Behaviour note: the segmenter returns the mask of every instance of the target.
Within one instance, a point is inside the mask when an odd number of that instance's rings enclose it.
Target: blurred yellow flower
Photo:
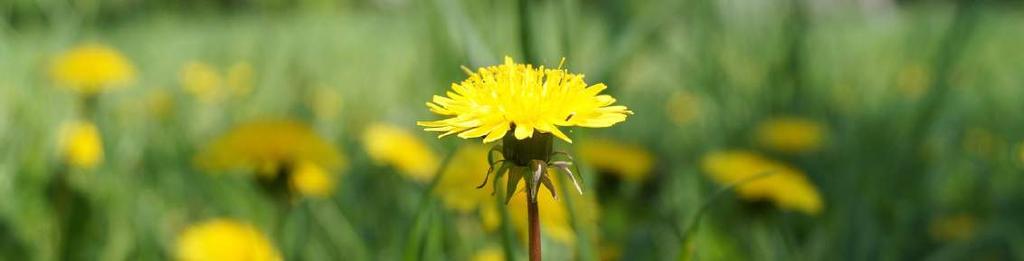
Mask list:
[[[572,74],[563,69],[546,69],[542,66],[537,68],[527,64],[517,64],[509,57],[505,57],[504,64],[481,68],[475,73],[466,69],[469,78],[458,84],[453,83],[447,97],[435,96],[427,105],[433,113],[451,117],[443,120],[417,122],[428,131],[444,132],[439,136],[454,134],[467,139],[485,136],[483,142],[489,142],[501,139],[511,130],[517,140],[522,140],[533,136],[534,130],[544,133],[549,133],[571,144],[571,140],[559,130],[558,126],[608,127],[624,120],[632,112],[624,106],[611,106],[617,100],[609,95],[597,95],[607,87],[603,83],[587,86],[581,74]]]
[[[770,160],[752,152],[744,151],[725,151],[709,153],[702,160],[702,167],[706,175],[710,176],[715,182],[724,185],[729,185],[747,181],[749,182],[741,184],[735,188],[741,199],[752,201],[764,200],[772,202],[780,208],[795,210],[811,215],[818,215],[823,208],[823,203],[817,190],[802,172],[784,164]],[[759,175],[767,175],[762,177],[751,180],[750,179]]]
[[[199,167],[210,171],[241,170],[253,171],[264,177],[270,178],[274,177],[283,170],[295,171],[301,164],[312,164],[320,168],[333,169],[343,167],[346,163],[344,156],[334,147],[318,135],[308,126],[299,122],[288,120],[266,120],[246,123],[237,126],[205,147],[196,158],[196,162]]]
[[[932,221],[929,226],[929,232],[933,239],[943,241],[958,241],[970,239],[974,234],[977,227],[977,222],[975,217],[969,214],[959,214],[957,215],[943,216]]]
[[[71,49],[56,57],[51,68],[51,76],[59,85],[86,95],[93,95],[107,89],[121,87],[135,81],[135,69],[129,60],[116,50],[108,46],[96,43],[89,43],[80,45]]]
[[[964,150],[970,153],[988,158],[992,157],[996,150],[997,146],[1002,143],[996,135],[984,128],[972,127],[966,131],[962,144]]]
[[[180,75],[180,81],[185,91],[199,100],[206,102],[213,102],[219,100],[223,94],[221,89],[223,80],[221,76],[213,66],[200,61],[192,61],[185,64],[181,70]]]
[[[282,260],[281,256],[269,239],[255,227],[237,221],[225,219],[213,219],[190,227],[181,233],[178,238],[176,254],[178,260],[187,261],[261,261]]]
[[[539,217],[543,233],[555,240],[564,244],[571,246],[575,244],[576,236],[571,224],[569,213],[564,201],[555,200],[549,193],[539,193],[537,200],[538,201]],[[519,192],[514,194],[507,206],[511,223],[514,225],[524,241],[528,233],[528,218],[526,199],[528,193]]]
[[[897,86],[899,91],[908,98],[915,99],[919,97],[930,87],[931,81],[930,75],[927,69],[918,64],[910,64],[901,69],[897,77]]]
[[[97,127],[92,122],[86,121],[76,121],[65,123],[61,129],[61,137],[60,142],[62,150],[63,156],[68,164],[73,167],[84,169],[92,169],[102,162],[104,155],[102,139]]]
[[[826,137],[825,127],[818,122],[809,119],[796,117],[779,117],[760,122],[756,128],[756,138],[759,144],[773,150],[786,153],[799,153],[810,152],[818,150],[822,147]]]
[[[676,91],[671,94],[666,102],[666,114],[676,125],[685,125],[699,119],[701,116],[701,105],[699,97],[687,91]]]
[[[502,248],[496,247],[487,247],[476,252],[471,259],[473,261],[506,261],[505,256]]]
[[[304,196],[313,197],[328,197],[333,191],[336,185],[336,180],[322,168],[315,164],[307,161],[302,161],[295,166],[289,180],[291,188]]]
[[[149,91],[149,92],[145,98],[145,106],[150,114],[156,118],[163,118],[169,116],[172,112],[174,104],[174,100],[169,92],[162,88],[156,88]]]
[[[635,145],[622,143],[607,139],[595,139],[585,141],[580,144],[578,148],[580,155],[586,162],[602,173],[616,175],[625,180],[632,181],[642,181],[648,177],[654,160],[653,155],[642,147]]]
[[[429,182],[433,177],[440,163],[434,152],[423,142],[408,131],[395,126],[375,122],[365,129],[362,138],[365,149],[374,162],[380,165],[391,165],[408,177],[419,182]]]
[[[310,98],[309,102],[310,102],[312,111],[317,120],[329,122],[337,118],[340,114],[343,103],[342,96],[338,93],[337,89],[326,86],[320,86],[313,90],[313,94]]]
[[[253,68],[248,62],[240,61],[228,68],[226,83],[227,87],[234,96],[244,96],[250,93],[253,87]]]
[[[454,154],[449,165],[435,187],[434,192],[443,202],[446,207],[463,213],[468,213],[474,211],[482,204],[493,203],[495,199],[491,195],[491,188],[477,188],[489,169],[487,159],[488,147],[479,144],[461,146]]]
[[[1018,146],[1017,157],[1018,155],[1018,159],[1022,165],[1023,163],[1024,165],[1024,142],[1021,142]]]

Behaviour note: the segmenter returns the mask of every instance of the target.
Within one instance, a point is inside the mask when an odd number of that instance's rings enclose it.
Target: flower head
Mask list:
[[[103,150],[102,139],[97,127],[91,122],[87,121],[77,121],[66,123],[61,129],[61,140],[60,142],[63,156],[68,164],[74,167],[85,169],[92,169],[102,162],[104,154]]]
[[[773,150],[788,153],[798,153],[814,151],[820,149],[825,139],[825,128],[819,123],[809,119],[794,117],[780,117],[761,122],[756,129],[756,137],[758,142],[762,145]]]
[[[371,125],[364,131],[363,138],[364,147],[375,163],[382,165],[390,165],[396,168],[403,174],[417,181],[426,182],[431,180],[439,164],[438,158],[428,146],[408,131],[391,125],[377,123]]]
[[[517,64],[509,57],[505,57],[504,64],[481,68],[475,73],[467,70],[469,77],[460,83],[454,83],[445,97],[435,95],[427,105],[433,113],[450,117],[442,120],[417,122],[428,131],[444,132],[440,136],[455,134],[462,138],[484,137],[484,143],[501,139],[511,130],[515,138],[520,140],[532,137],[535,131],[550,133],[567,142],[572,141],[557,127],[561,126],[608,127],[622,121],[632,112],[624,106],[612,105],[616,100],[612,96],[599,94],[606,86],[602,84],[588,85],[581,74],[573,74],[561,68],[556,69],[536,68],[528,64]]]
[[[202,168],[214,171],[237,170],[249,170],[266,177],[273,177],[284,168],[293,171],[302,164],[312,164],[320,168],[333,169],[345,166],[345,160],[342,154],[307,126],[299,122],[287,120],[269,120],[241,124],[217,139],[203,150],[196,158],[197,165]]]
[[[289,183],[293,190],[304,196],[313,197],[327,197],[332,193],[336,185],[336,181],[322,168],[316,164],[308,162],[300,162],[294,167],[293,172],[289,179]]]
[[[51,68],[51,74],[53,78],[59,85],[87,95],[93,95],[110,88],[120,87],[135,80],[135,69],[128,59],[123,56],[116,49],[100,44],[92,43],[81,45],[71,49],[56,57]]]
[[[282,260],[281,255],[266,236],[253,226],[236,221],[225,219],[213,219],[187,228],[179,237],[177,243],[177,259],[185,261],[261,261]]]
[[[803,173],[784,164],[770,160],[752,152],[742,151],[711,152],[702,159],[702,166],[705,173],[718,183],[728,185],[749,181],[739,185],[736,189],[741,198],[754,201],[763,200],[772,202],[778,207],[800,211],[814,216],[822,211],[823,204],[816,188],[806,178]],[[758,178],[754,178],[760,175],[768,175]]]

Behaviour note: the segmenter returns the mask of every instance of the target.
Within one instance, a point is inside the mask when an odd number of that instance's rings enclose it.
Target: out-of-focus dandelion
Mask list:
[[[102,140],[98,129],[92,122],[86,121],[72,121],[64,124],[61,129],[61,134],[60,145],[64,159],[72,167],[83,169],[90,169],[94,168],[102,162],[104,155]]]
[[[984,128],[972,127],[967,130],[963,139],[962,144],[964,150],[972,154],[980,156],[984,158],[991,159],[997,146],[1002,143],[996,135]]]
[[[504,261],[506,260],[502,249],[498,247],[486,247],[476,252],[471,259],[473,261]]]
[[[317,164],[303,161],[297,164],[294,168],[292,176],[289,180],[290,185],[293,190],[304,196],[315,197],[328,197],[333,191],[336,185],[336,180]]]
[[[563,172],[569,176],[578,193],[582,194],[582,188],[571,170],[572,158],[566,153],[553,151],[553,136],[570,143],[573,141],[558,127],[578,126],[595,128],[609,127],[626,119],[632,112],[624,106],[614,105],[616,98],[599,93],[608,87],[603,84],[588,85],[580,74],[572,74],[560,67],[556,69],[536,68],[528,64],[518,64],[506,56],[502,65],[484,67],[475,72],[463,67],[469,77],[460,83],[453,83],[446,96],[435,96],[426,105],[434,113],[448,117],[442,120],[417,122],[428,131],[442,132],[441,137],[454,134],[466,139],[482,137],[484,143],[502,140],[502,144],[494,147],[487,153],[491,169],[486,173],[484,184],[492,172],[496,175],[495,181],[507,174],[505,201],[513,200],[521,179],[526,184],[526,192],[522,204],[513,204],[514,208],[525,204],[527,218],[523,223],[528,229],[530,260],[540,260],[540,231],[539,204],[548,205],[546,197],[538,200],[539,189],[542,185],[548,189],[553,200],[557,192],[553,180],[548,174],[549,167]],[[561,230],[558,221],[548,221],[554,226],[548,230],[554,238],[569,238],[572,233]],[[565,216],[565,212],[549,206],[545,212],[555,212],[545,216]],[[501,152],[501,160],[494,160],[493,152]],[[522,218],[522,213],[513,212],[515,218]],[[551,160],[560,154],[563,160]],[[499,182],[493,183],[495,191]]]
[[[317,121],[324,122],[331,122],[340,115],[343,102],[342,96],[338,93],[337,89],[327,86],[321,86],[314,89],[312,94],[309,98],[311,109]]]
[[[700,119],[702,114],[701,107],[701,100],[695,95],[688,91],[676,91],[671,94],[665,104],[666,114],[673,123],[681,126],[686,125]]]
[[[250,225],[235,220],[225,219],[213,219],[189,227],[180,234],[177,241],[176,258],[183,261],[267,261],[282,260],[281,255],[270,240],[258,229]]]
[[[130,61],[114,48],[98,43],[89,43],[77,46],[56,57],[53,62],[51,69],[51,75],[58,85],[75,91],[83,95],[94,95],[108,89],[119,88],[131,83],[135,80],[135,69]]]
[[[163,88],[156,88],[148,92],[144,100],[145,107],[150,115],[156,118],[166,118],[173,112],[174,100],[171,94]]]
[[[640,146],[618,142],[613,140],[605,139],[586,140],[580,144],[578,150],[581,156],[591,165],[602,173],[616,175],[621,179],[634,182],[644,180],[649,176],[651,167],[653,166],[654,158],[652,154]]]
[[[551,194],[545,193],[541,193],[537,198],[537,205],[539,209],[539,220],[545,234],[556,241],[569,246],[575,246],[576,236],[572,226],[568,209],[563,201],[556,200]],[[526,193],[515,193],[509,203],[508,210],[512,225],[516,228],[520,235],[525,239],[528,234],[529,223],[527,219],[528,215],[528,211],[526,202],[527,198]]]
[[[765,147],[776,151],[793,154],[817,151],[822,147],[826,137],[826,132],[825,127],[816,121],[804,118],[794,117],[787,116],[769,119],[759,123],[755,130],[756,139],[759,144]]]
[[[1020,164],[1024,164],[1024,142],[1022,142],[1018,145],[1017,152],[1017,156]]]
[[[318,135],[307,125],[292,120],[267,120],[241,124],[217,139],[205,148],[196,158],[197,165],[201,168],[212,171],[228,171],[237,170],[256,174],[265,181],[284,180],[304,195],[319,196],[325,190],[329,191],[334,184],[328,170],[343,168],[347,163],[343,154]]]
[[[451,166],[445,168],[444,173],[441,177],[434,191],[443,201],[444,205],[448,208],[464,213],[468,213],[477,209],[482,204],[487,204],[495,202],[488,191],[479,189],[477,187],[479,183],[479,176],[488,171],[487,157],[488,149],[486,146],[477,144],[461,146],[453,155],[451,161]]]
[[[402,174],[414,180],[421,182],[428,182],[432,179],[439,164],[438,157],[425,143],[406,130],[395,126],[381,123],[374,123],[365,129],[363,135],[363,144],[365,149],[374,162],[381,165],[389,165],[394,167]]]
[[[929,226],[929,233],[932,237],[934,239],[941,241],[960,241],[970,239],[975,233],[977,226],[977,221],[975,217],[969,214],[958,214],[939,217],[932,221]]]
[[[250,63],[243,61],[239,61],[230,66],[227,71],[226,82],[227,87],[233,96],[239,97],[248,95],[253,90],[253,69]]]
[[[704,172],[719,184],[727,185],[742,183],[736,189],[741,198],[750,201],[769,201],[781,208],[794,210],[811,215],[818,215],[824,207],[818,191],[802,172],[782,163],[770,160],[750,151],[722,151],[709,153],[702,158],[702,167]]]
[[[222,98],[224,93],[222,89],[223,81],[222,77],[215,67],[206,63],[199,61],[190,61],[183,66],[180,72],[180,82],[185,91],[194,97],[205,102],[215,102]]]
[[[902,68],[897,75],[897,85],[899,92],[908,98],[915,99],[919,97],[928,89],[931,82],[930,76],[926,68],[918,64],[911,64]]]

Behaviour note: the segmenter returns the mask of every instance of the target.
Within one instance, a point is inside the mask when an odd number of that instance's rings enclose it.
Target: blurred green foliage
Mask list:
[[[432,186],[408,179],[392,167],[375,164],[365,152],[360,136],[367,125],[382,121],[410,130],[442,157],[475,140],[441,139],[417,131],[416,120],[434,119],[422,103],[465,77],[460,68],[496,64],[504,54],[521,58],[520,18],[514,1],[315,1],[137,1],[56,1],[8,0],[0,5],[0,258],[11,260],[173,260],[178,234],[190,224],[214,217],[233,217],[263,229],[288,259],[333,260],[467,260],[486,247],[503,246],[521,259],[523,248],[510,231],[482,230],[478,216],[446,210],[430,192]],[[649,177],[631,182],[605,173],[582,157],[585,192],[596,197],[599,211],[593,227],[573,215],[577,243],[568,245],[545,239],[545,254],[552,259],[699,260],[1016,260],[1024,258],[1024,120],[1024,51],[1024,9],[1012,2],[932,1],[533,1],[527,16],[537,63],[555,67],[564,56],[571,71],[585,73],[589,83],[606,82],[609,92],[637,113],[624,123],[604,130],[574,129],[574,140],[610,139],[640,146],[654,155]],[[350,162],[331,198],[303,200],[285,211],[250,177],[212,174],[194,167],[193,157],[213,139],[239,123],[261,118],[292,118],[309,124],[330,143],[346,153]],[[59,156],[59,125],[77,115],[76,96],[55,86],[47,71],[53,56],[87,41],[115,46],[137,66],[138,80],[130,87],[105,93],[97,99],[94,119],[104,138],[105,162],[92,172],[67,169]],[[713,198],[721,187],[706,176],[700,162],[705,153],[727,149],[752,151],[801,170],[820,192],[825,207],[820,215],[808,215],[745,200],[728,192]],[[254,90],[249,96],[207,105],[182,88],[181,69],[191,61],[203,61],[222,71],[241,61],[252,65]],[[819,150],[795,155],[773,151],[757,142],[754,131],[761,121],[788,116],[810,119],[824,126],[826,137]],[[342,97],[337,115],[319,117],[315,100],[325,89]],[[685,229],[708,201],[709,206],[690,236]],[[70,203],[71,208],[57,207],[57,196]]]

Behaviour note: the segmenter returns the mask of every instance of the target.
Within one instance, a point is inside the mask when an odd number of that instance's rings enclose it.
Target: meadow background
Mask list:
[[[574,154],[583,176],[584,196],[564,185],[559,200],[544,208],[544,254],[550,260],[1015,260],[1024,259],[1024,51],[1024,6],[1018,1],[856,1],[750,0],[636,1],[525,0],[512,1],[425,0],[275,1],[8,0],[0,2],[0,260],[160,260],[181,258],[182,232],[210,219],[229,219],[258,229],[287,260],[525,260],[524,241],[518,239],[516,207],[490,203],[489,188],[475,190],[487,167],[480,142],[422,132],[415,121],[438,119],[423,104],[466,76],[461,69],[497,64],[506,56],[554,68],[565,57],[564,67],[610,87],[606,90],[635,112],[627,121],[605,129],[573,128],[574,143],[556,145]],[[240,124],[282,119],[308,127],[345,160],[325,173],[335,183],[326,195],[282,197],[248,170],[212,170],[197,162],[210,145]],[[55,82],[49,71],[56,56],[82,44],[102,44],[120,52],[135,68],[135,81],[87,100]],[[720,183],[708,158],[724,151],[756,157],[759,161],[728,161],[720,168],[756,171],[781,168],[806,178],[821,203],[817,210],[786,207],[770,198],[751,199],[738,193],[747,183]],[[102,139],[103,162],[89,168],[75,168],[64,156],[61,125],[84,117],[95,123]],[[532,57],[524,57],[522,33],[529,32]],[[768,189],[783,199],[791,192],[781,185]],[[524,2],[529,29],[521,29]]]

